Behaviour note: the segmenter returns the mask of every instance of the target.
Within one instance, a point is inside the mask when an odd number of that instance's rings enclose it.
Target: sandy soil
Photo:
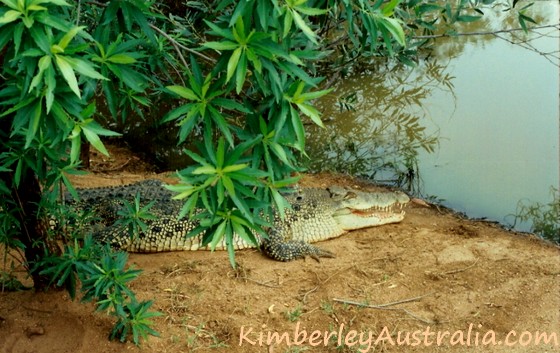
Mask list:
[[[530,236],[509,232],[492,223],[467,220],[436,207],[414,202],[407,207],[407,216],[402,223],[351,232],[339,238],[321,243],[322,247],[337,254],[336,258],[317,262],[310,259],[285,263],[272,261],[255,250],[239,251],[236,256],[241,268],[234,270],[229,266],[226,252],[180,252],[130,256],[130,265],[145,270],[132,286],[140,299],[155,299],[154,307],[164,314],[155,320],[155,327],[161,337],[151,337],[140,349],[129,343],[108,342],[106,338],[113,323],[112,318],[93,311],[93,305],[71,301],[64,291],[37,293],[30,291],[0,293],[0,352],[111,352],[134,351],[181,352],[366,352],[560,352],[560,249]],[[74,179],[77,186],[115,185],[155,176],[147,166],[124,150],[112,148],[113,159],[94,156],[91,175]],[[323,175],[306,177],[302,183],[316,185],[340,184],[368,188],[365,184],[348,178]],[[285,334],[281,344],[267,339],[272,333]],[[553,340],[536,342],[540,333],[547,333]]]

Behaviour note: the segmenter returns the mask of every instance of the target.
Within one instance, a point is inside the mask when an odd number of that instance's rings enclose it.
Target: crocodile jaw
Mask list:
[[[332,215],[339,227],[347,231],[392,223],[396,223],[402,221],[405,215],[403,208],[410,200],[407,195],[401,192],[391,192],[369,193],[358,191],[349,191],[339,203],[338,207]]]
[[[389,212],[383,211],[363,212],[363,211],[344,208],[336,211],[333,216],[339,227],[344,230],[347,231],[382,225],[392,223],[397,223],[403,220],[405,215],[405,211],[395,212],[391,211]]]

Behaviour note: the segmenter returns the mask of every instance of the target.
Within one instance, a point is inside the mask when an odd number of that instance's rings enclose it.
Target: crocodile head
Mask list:
[[[348,231],[391,223],[400,222],[404,217],[403,207],[409,200],[408,196],[401,192],[373,192],[356,190],[349,188],[334,186],[326,189],[310,188],[304,188],[286,197],[293,208],[286,212],[286,219],[282,221],[277,219],[276,226],[284,230],[283,239],[291,239],[299,241],[312,242],[325,240],[340,236]],[[285,227],[289,225],[289,231]]]
[[[332,215],[339,227],[346,231],[399,222],[403,220],[405,213],[403,209],[405,205],[409,202],[409,197],[404,193],[399,191],[393,192],[369,192],[340,187],[332,187],[328,189],[335,206]]]

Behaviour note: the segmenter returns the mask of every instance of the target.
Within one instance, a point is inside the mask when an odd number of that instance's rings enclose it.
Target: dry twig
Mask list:
[[[412,317],[417,320],[427,324],[434,324],[434,322],[430,320],[426,319],[420,317],[408,310],[403,308],[388,308],[391,306],[397,305],[410,302],[417,301],[434,293],[429,293],[424,295],[405,299],[393,302],[376,305],[372,305],[350,300],[335,298],[333,298],[333,301],[350,305],[375,309],[384,310],[401,311]]]

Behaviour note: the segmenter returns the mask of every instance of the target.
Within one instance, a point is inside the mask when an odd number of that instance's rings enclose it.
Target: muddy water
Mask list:
[[[425,195],[434,196],[445,204],[472,217],[483,217],[509,224],[520,200],[544,203],[551,202],[550,186],[559,187],[560,92],[558,51],[560,43],[558,30],[544,29],[539,32],[545,36],[533,34],[526,38],[529,44],[544,52],[556,52],[556,56],[545,57],[531,50],[492,36],[459,37],[448,41],[438,40],[435,51],[436,60],[424,61],[414,71],[385,67],[378,67],[339,83],[335,92],[320,103],[327,122],[337,134],[310,127],[309,139],[311,166],[364,175],[379,180],[394,181],[397,174],[402,178],[418,177],[410,186]],[[541,24],[558,23],[559,3],[555,1],[541,1],[536,3],[531,13]],[[517,22],[498,12],[493,20],[478,28],[470,25],[464,31],[483,31],[492,29],[517,27]],[[412,175],[413,169],[416,155],[419,175]],[[529,224],[520,224],[517,228],[527,231]],[[438,137],[438,145],[433,144],[433,137]],[[511,35],[502,35],[509,40]]]

